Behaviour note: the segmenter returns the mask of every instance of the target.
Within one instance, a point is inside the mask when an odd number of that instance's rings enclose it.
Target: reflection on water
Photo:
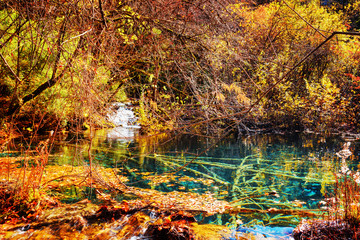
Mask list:
[[[218,198],[230,201],[236,206],[243,208],[260,209],[288,209],[292,208],[311,209],[317,209],[321,207],[320,200],[324,199],[331,189],[331,184],[334,180],[334,172],[338,172],[341,162],[335,153],[341,149],[344,142],[340,137],[326,138],[316,135],[295,134],[290,136],[280,135],[264,135],[244,137],[240,139],[223,139],[205,154],[200,156],[195,156],[213,144],[214,140],[191,136],[185,136],[168,139],[125,138],[120,141],[112,137],[111,132],[102,130],[95,133],[92,142],[91,154],[96,163],[107,167],[116,167],[121,169],[121,173],[129,178],[128,185],[165,191],[185,191],[202,193],[211,192]],[[88,161],[88,155],[89,141],[85,141],[81,144],[62,144],[54,155],[53,163],[60,164],[82,164]],[[242,222],[248,222],[257,218],[268,223],[276,225],[296,224],[299,218],[286,216],[278,216],[275,221],[273,216],[263,216],[267,214],[253,214],[241,216]],[[354,141],[350,150],[354,153],[348,160],[350,169],[357,169],[358,155],[357,145]],[[214,216],[211,220],[217,223],[223,223],[224,219]],[[234,216],[227,216],[226,222]]]
[[[127,141],[132,140],[136,137],[138,130],[137,132],[137,128],[131,127],[115,127],[107,132],[106,137],[108,140]]]

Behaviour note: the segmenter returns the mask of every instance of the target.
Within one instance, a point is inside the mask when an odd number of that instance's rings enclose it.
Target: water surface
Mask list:
[[[89,151],[95,164],[110,167],[121,168],[121,174],[128,177],[127,185],[158,190],[166,192],[176,191],[204,193],[213,193],[217,198],[233,202],[234,206],[252,209],[318,209],[322,207],[320,201],[330,196],[335,173],[339,171],[340,161],[335,153],[340,150],[345,141],[342,137],[325,137],[313,134],[294,134],[290,135],[272,134],[250,136],[238,138],[228,138],[218,141],[208,138],[187,135],[174,137],[136,138],[136,132],[125,138],[116,138],[105,129],[94,133],[90,150],[89,136],[85,136],[83,140],[77,144],[65,141],[54,148],[54,154],[50,164],[65,164],[80,165],[89,163]],[[252,213],[233,216],[215,216],[204,220],[223,225],[235,219],[244,223],[249,223],[282,226],[295,226],[300,220],[298,216],[293,216]],[[350,149],[354,154],[346,161],[351,169],[356,170],[359,162],[359,155],[357,142],[353,141]],[[79,198],[88,197],[85,191]]]

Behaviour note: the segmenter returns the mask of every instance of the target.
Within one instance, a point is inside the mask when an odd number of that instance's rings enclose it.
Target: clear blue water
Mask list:
[[[223,139],[218,142],[214,139],[194,136],[179,136],[171,138],[158,138],[148,139],[144,138],[116,140],[108,137],[104,131],[98,131],[93,139],[92,150],[92,156],[97,163],[104,166],[122,168],[121,174],[129,178],[128,185],[145,188],[152,188],[163,192],[176,191],[185,191],[201,193],[211,192],[219,199],[226,200],[243,208],[258,209],[267,209],[271,208],[284,209],[320,209],[319,202],[330,194],[335,173],[339,171],[339,159],[335,153],[340,150],[345,141],[342,137],[324,137],[319,135],[309,134],[278,135],[272,134]],[[277,226],[295,226],[301,219],[297,216],[288,216],[280,214],[266,214],[254,213],[235,216],[213,216],[204,221],[225,224],[235,217],[245,223],[263,224]],[[75,144],[64,141],[53,150],[54,154],[52,164],[71,164],[78,165],[88,162],[88,142],[85,137],[83,143]],[[165,174],[163,173],[176,172],[176,178],[171,181],[167,181],[157,184],[151,183],[148,176]],[[359,162],[359,153],[357,141],[353,141],[351,147],[353,154],[348,160],[349,168],[356,170]],[[210,149],[201,155],[196,155],[213,145]],[[186,167],[179,171],[179,167],[186,165]]]

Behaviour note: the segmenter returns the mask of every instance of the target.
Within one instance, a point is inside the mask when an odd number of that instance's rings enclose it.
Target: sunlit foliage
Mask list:
[[[341,12],[334,12],[327,8],[318,5],[318,1],[309,1],[305,3],[300,1],[281,1],[253,8],[243,4],[236,4],[228,6],[240,20],[238,47],[233,49],[241,56],[240,63],[243,67],[236,71],[236,77],[246,86],[250,86],[259,95],[279,79],[291,68],[326,38],[332,31],[346,31],[346,19]],[[350,100],[343,97],[341,90],[347,81],[343,74],[350,69],[355,69],[357,65],[351,62],[358,53],[355,47],[358,43],[357,39],[346,37],[339,37],[316,52],[293,72],[287,79],[279,84],[269,92],[259,107],[260,113],[267,119],[277,119],[277,125],[285,127],[306,128],[323,131],[329,127],[333,127],[338,125],[337,119],[348,106]]]
[[[2,2],[0,12],[2,32],[1,54],[2,78],[1,88],[2,118],[17,116],[23,123],[19,128],[34,130],[46,126],[53,128],[57,125],[70,128],[74,126],[106,125],[106,110],[112,101],[131,101],[136,105],[141,124],[146,132],[155,132],[178,129],[185,131],[215,133],[228,126],[240,131],[250,132],[264,126],[292,129],[308,129],[320,131],[343,128],[350,129],[358,120],[356,97],[351,91],[358,75],[358,38],[339,35],[312,54],[285,79],[274,86],[287,72],[334,31],[346,31],[351,28],[351,16],[358,13],[359,4],[351,2],[342,10],[335,6],[321,5],[315,0],[305,2],[297,0],[264,2],[260,5],[246,2],[220,1],[193,1],[169,0],[166,5],[156,0],[143,5],[136,1],[99,1],[95,3],[85,0],[80,2],[70,1],[51,1],[40,4],[14,1]]]

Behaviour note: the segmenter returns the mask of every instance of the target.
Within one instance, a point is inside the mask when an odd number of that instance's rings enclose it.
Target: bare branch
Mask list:
[[[308,25],[317,32],[323,37],[325,38],[327,37],[323,34],[316,28],[306,20],[296,11],[295,10],[294,8],[290,7],[286,1],[284,0],[281,1],[289,8],[301,19]]]
[[[19,78],[7,62],[3,55],[0,53],[0,56],[3,61],[8,69],[9,69],[12,74],[15,78],[18,83],[22,82],[21,81]]]

